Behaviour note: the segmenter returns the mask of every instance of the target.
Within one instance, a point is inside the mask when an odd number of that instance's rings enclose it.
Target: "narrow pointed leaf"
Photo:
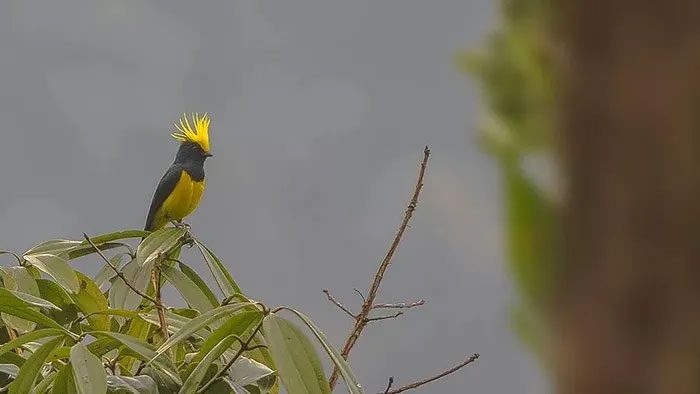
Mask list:
[[[212,309],[219,304],[213,304],[196,284],[183,273],[174,267],[163,265],[161,268],[161,272],[165,277],[178,291],[190,307],[202,313],[212,310]]]
[[[176,368],[170,359],[164,356],[156,354],[155,350],[152,345],[131,336],[114,332],[107,332],[101,331],[99,332],[92,332],[91,334],[98,337],[108,337],[118,341],[135,354],[141,361],[150,362],[152,366],[159,371],[165,374],[180,385],[182,383]]]
[[[118,247],[123,247],[125,244],[113,242],[120,240],[146,237],[150,233],[140,230],[126,230],[93,237],[89,238],[100,250],[104,251]],[[72,260],[95,253],[94,248],[87,241],[83,241],[66,252],[62,256]]]
[[[53,394],[77,394],[78,392],[76,386],[75,378],[72,369],[71,363],[67,363],[69,364],[64,365],[55,376],[53,388],[51,392]],[[36,394],[41,392],[35,389]]]
[[[36,297],[40,296],[39,288],[36,281],[26,267],[18,266],[15,266],[6,268],[0,267],[0,275],[2,275],[5,283],[5,287],[9,290],[16,290],[20,292],[29,294]],[[0,314],[3,320],[7,325],[21,333],[32,331],[35,327],[35,323],[31,321],[19,318],[15,316],[4,314]]]
[[[165,314],[168,325],[169,332],[174,333],[180,330],[189,323],[192,319],[182,316],[176,314],[166,310]],[[140,317],[149,323],[154,325],[159,326],[160,322],[157,310],[154,310],[147,313],[143,313],[139,314]],[[208,337],[212,333],[205,327],[193,333],[193,335],[203,339]]]
[[[116,275],[113,269],[106,263],[95,276],[93,280],[97,286],[100,289],[109,282],[110,279]],[[122,269],[121,268],[125,261],[129,261],[128,259],[130,256],[126,253],[121,253],[123,254],[118,254],[110,258],[110,262],[118,269]]]
[[[233,382],[241,386],[256,385],[263,391],[268,391],[273,387],[276,380],[276,373],[265,365],[247,357],[241,357],[233,365],[228,375]]]
[[[142,297],[127,286],[121,278],[116,278],[109,291],[109,296],[110,304],[113,308],[131,310],[135,309],[142,302]],[[142,267],[136,260],[131,260],[124,268],[122,272],[126,280],[139,290],[144,293],[148,287],[151,277],[151,272],[154,265],[154,261]]]
[[[217,344],[196,366],[182,387],[179,393],[184,394],[195,392],[202,382],[210,366],[219,359],[224,352],[236,342],[235,335],[229,335]]]
[[[65,335],[65,331],[53,328],[47,328],[45,329],[41,329],[24,334],[15,339],[8,342],[0,346],[0,356],[27,343],[39,340],[40,339],[45,338]]]
[[[330,388],[320,361],[313,346],[303,333],[291,323],[273,314],[266,317],[263,322],[264,335],[283,384],[289,393],[330,393]],[[352,393],[361,393],[361,391],[352,391]]]
[[[136,261],[142,266],[152,262],[160,256],[166,254],[178,246],[178,245],[188,232],[185,228],[164,228],[150,234],[139,246],[136,253]]]
[[[72,294],[71,297],[79,310],[86,316],[91,327],[96,330],[105,331],[110,331],[110,321],[109,316],[102,314],[91,314],[95,312],[108,310],[109,306],[108,302],[104,295],[97,286],[90,278],[79,272],[76,272],[79,282],[79,290],[76,294]]]
[[[20,369],[17,365],[11,364],[0,364],[0,373],[2,373],[7,375],[12,379],[16,378],[18,374]]]
[[[30,393],[38,376],[40,371],[49,355],[64,341],[65,337],[60,337],[50,341],[43,345],[29,357],[20,370],[18,376],[9,388],[9,394],[21,394]]]
[[[60,285],[72,293],[77,293],[80,289],[78,279],[75,272],[65,259],[51,254],[39,254],[35,255],[27,255],[24,257],[27,261],[40,270],[52,277]]]
[[[233,296],[235,294],[242,294],[242,291],[224,265],[216,255],[206,246],[195,239],[195,242],[212,274],[223,294],[227,297]]]
[[[33,308],[33,306],[53,307],[57,309],[56,306],[43,299],[19,292],[13,292],[0,287],[0,312],[32,322],[41,324],[48,327],[60,329],[69,335],[74,336],[75,335],[53,320]]]
[[[72,371],[76,387],[79,394],[95,394],[106,393],[107,388],[106,373],[99,358],[94,355],[81,343],[77,343],[70,349],[70,362],[72,366]]]
[[[362,391],[361,385],[353,373],[347,362],[340,353],[326,337],[324,333],[305,315],[300,312],[290,308],[284,308],[299,317],[312,332],[326,351],[332,362],[337,366],[339,371],[345,382],[347,388],[350,393],[361,393]]]
[[[222,306],[207,312],[192,320],[167,340],[157,351],[157,355],[161,355],[168,351],[171,347],[188,338],[201,329],[215,322],[223,319],[244,308],[255,305],[251,303],[239,303]]]
[[[2,288],[0,288],[0,305],[4,306],[23,307],[40,307],[50,309],[60,310],[60,308],[48,301],[30,294],[24,293],[20,291],[13,291]]]
[[[263,316],[262,311],[244,311],[233,316],[208,336],[195,357],[193,358],[192,363],[195,364],[199,362],[220,342],[228,335],[236,335],[240,336],[244,333],[252,330],[259,323]]]
[[[24,254],[25,256],[30,255],[46,254],[59,255],[81,244],[80,241],[65,240],[58,239],[46,241],[34,247],[29,250]]]
[[[108,376],[107,381],[108,387],[107,392],[112,393],[127,394],[125,393],[136,394],[158,394],[158,388],[156,382],[150,376],[144,375],[134,377],[118,376]]]
[[[192,269],[184,263],[179,263],[179,267],[182,272],[191,280],[196,284],[209,300],[212,305],[216,306],[220,305],[220,302],[201,277]]]

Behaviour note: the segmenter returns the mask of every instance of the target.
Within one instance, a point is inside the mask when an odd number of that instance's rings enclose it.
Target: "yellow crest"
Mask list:
[[[209,152],[210,147],[208,130],[209,130],[210,119],[207,113],[200,115],[194,112],[191,116],[192,126],[185,113],[175,126],[179,132],[171,133],[172,137],[181,142],[192,142],[198,144],[204,152]]]

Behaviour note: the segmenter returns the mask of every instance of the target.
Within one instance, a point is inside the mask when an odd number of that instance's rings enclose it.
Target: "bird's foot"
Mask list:
[[[191,226],[181,220],[171,220],[172,225],[176,228],[190,230]]]

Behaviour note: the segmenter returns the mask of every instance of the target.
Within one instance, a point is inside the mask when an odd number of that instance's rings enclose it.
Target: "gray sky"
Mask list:
[[[189,221],[195,233],[223,258],[248,295],[271,304],[286,304],[307,312],[339,346],[352,326],[348,318],[326,301],[320,289],[328,288],[352,307],[360,303],[351,288],[366,288],[395,231],[412,188],[423,145],[429,144],[434,152],[423,197],[411,228],[386,278],[380,298],[386,302],[425,298],[428,305],[399,319],[370,326],[351,355],[351,365],[369,393],[381,390],[391,374],[399,385],[443,369],[476,351],[483,355],[478,364],[422,390],[427,393],[542,393],[547,387],[534,359],[522,349],[510,329],[509,310],[513,297],[504,262],[498,168],[475,144],[479,107],[475,84],[455,71],[451,59],[457,49],[476,46],[497,20],[497,3],[486,0],[399,0],[309,1],[225,0],[196,2],[181,0],[11,0],[0,3],[0,183],[0,248],[22,250],[46,238],[79,238],[82,231],[95,234],[126,228],[140,228],[157,181],[172,160],[177,144],[170,139],[171,125],[183,111],[206,111],[212,115],[211,139],[215,158],[207,163],[208,188],[202,205]],[[76,268],[94,273],[97,259],[77,262]]]

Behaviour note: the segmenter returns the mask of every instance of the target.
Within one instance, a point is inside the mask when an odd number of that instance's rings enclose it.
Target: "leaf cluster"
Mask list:
[[[16,264],[0,269],[0,390],[12,393],[248,393],[253,394],[278,393],[283,385],[289,393],[330,393],[329,383],[313,342],[318,343],[340,371],[350,393],[361,393],[362,389],[344,359],[313,322],[300,312],[285,306],[272,309],[245,296],[219,257],[185,228],[175,227],[149,233],[141,231],[121,231],[82,240],[48,240],[22,254],[0,252],[15,258]],[[212,289],[196,271],[179,258],[182,247],[196,248],[202,261],[191,262],[207,266],[216,286]],[[70,263],[81,258],[92,259],[103,266],[93,278],[73,269]],[[174,286],[186,308],[168,307],[160,299],[160,286]],[[293,317],[304,329],[285,316]]]

